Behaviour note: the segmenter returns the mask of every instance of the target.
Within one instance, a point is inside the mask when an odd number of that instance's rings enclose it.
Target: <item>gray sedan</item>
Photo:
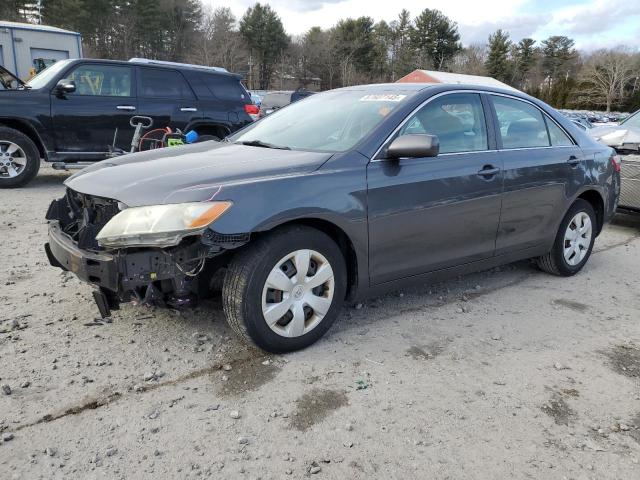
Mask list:
[[[198,299],[214,294],[221,278],[223,307],[229,323],[239,336],[269,351],[282,352],[305,348],[324,335],[338,316],[343,301],[364,298],[417,282],[429,282],[532,257],[543,271],[564,277],[578,273],[589,259],[596,238],[616,208],[620,186],[619,165],[612,149],[599,144],[553,109],[534,98],[512,91],[464,85],[389,84],[352,87],[317,94],[273,113],[220,142],[210,142],[134,154],[97,163],[68,179],[66,196],[53,202],[48,210],[49,242],[45,248],[51,264],[72,272],[95,287],[94,297],[103,316],[126,301],[178,308],[193,306]]]

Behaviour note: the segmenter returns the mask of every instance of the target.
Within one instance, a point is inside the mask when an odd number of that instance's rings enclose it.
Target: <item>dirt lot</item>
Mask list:
[[[44,170],[28,188],[0,192],[0,381],[0,397],[0,479],[184,478],[265,479],[313,477],[343,479],[498,479],[509,478],[574,479],[640,479],[640,217],[620,216],[596,241],[596,251],[583,273],[567,280],[540,273],[528,261],[432,286],[405,291],[346,308],[326,338],[304,352],[276,357],[242,348],[225,325],[219,302],[206,303],[190,314],[125,307],[107,323],[97,323],[89,287],[48,265],[42,248],[46,236],[45,211],[50,200],[62,193],[65,174]]]

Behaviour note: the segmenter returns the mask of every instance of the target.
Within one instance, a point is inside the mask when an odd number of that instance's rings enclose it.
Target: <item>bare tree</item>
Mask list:
[[[606,107],[606,112],[610,112],[612,106],[623,99],[626,85],[638,74],[638,66],[632,54],[622,48],[616,49],[600,50],[587,57],[582,70],[581,75],[584,86],[580,100]]]
[[[213,10],[209,8],[204,10],[202,25],[202,35],[196,56],[199,56],[198,61],[207,65],[220,66],[234,72],[246,73],[247,67],[247,53],[238,29],[237,20],[228,7],[220,7]]]
[[[486,50],[485,45],[473,44],[462,49],[451,61],[448,67],[452,72],[474,75],[486,75],[487,73],[485,66],[486,58]]]

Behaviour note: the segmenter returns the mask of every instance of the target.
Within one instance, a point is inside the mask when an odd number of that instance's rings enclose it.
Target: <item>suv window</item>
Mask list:
[[[551,140],[551,144],[554,146],[573,146],[573,142],[561,128],[553,121],[549,118],[545,116],[545,118]]]
[[[487,132],[483,108],[479,94],[456,93],[442,96],[428,103],[413,116],[401,129],[399,135],[412,134],[429,134],[438,136],[440,147],[440,153],[454,153],[488,150]]]
[[[194,98],[193,92],[180,72],[174,70],[163,68],[150,68],[140,67],[140,91],[139,96],[146,98],[192,99]]]
[[[550,146],[549,137],[542,112],[537,108],[530,104],[516,99],[492,95],[491,97],[495,108],[499,126],[499,131],[502,141],[503,149],[545,147]]]
[[[268,108],[281,108],[290,104],[291,102],[291,92],[276,92],[266,94],[262,100],[261,107],[265,109]]]
[[[239,101],[247,99],[247,94],[237,79],[225,75],[207,74],[201,74],[200,79],[208,88],[212,95],[221,100],[234,101]]]
[[[132,96],[132,67],[113,65],[85,64],[76,67],[66,78],[75,82],[76,89],[73,95],[90,96],[105,96],[128,97]]]

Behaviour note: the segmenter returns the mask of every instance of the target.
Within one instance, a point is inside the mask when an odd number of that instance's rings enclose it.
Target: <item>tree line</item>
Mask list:
[[[302,35],[288,35],[277,12],[266,4],[257,3],[247,9],[242,18],[236,18],[228,7],[206,8],[197,0],[4,0],[0,5],[0,19],[37,22],[77,31],[82,34],[86,56],[115,59],[139,57],[221,66],[245,76],[249,89],[280,88],[284,77],[303,87],[318,83],[323,90],[356,84],[394,81],[417,68],[480,75],[488,75],[542,99],[558,108],[569,108],[634,110],[640,107],[640,54],[624,47],[585,53],[576,50],[572,39],[566,36],[552,36],[540,42],[530,38],[512,41],[508,32],[499,29],[490,35],[484,44],[462,45],[457,23],[437,10],[428,8],[414,16],[404,8],[394,20],[376,22],[369,16],[341,19],[331,28],[314,27]]]

